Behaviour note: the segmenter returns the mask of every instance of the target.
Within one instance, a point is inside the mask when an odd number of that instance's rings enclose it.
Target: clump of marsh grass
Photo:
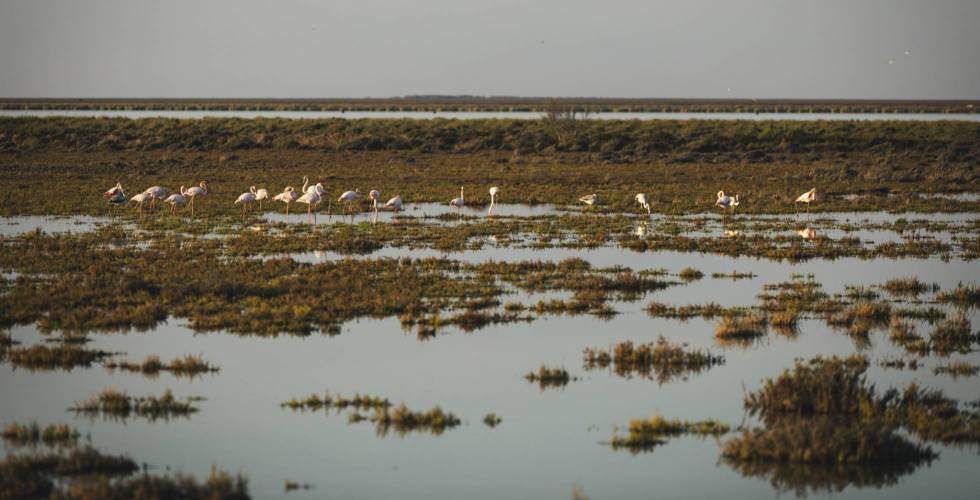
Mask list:
[[[973,343],[979,340],[978,335],[971,332],[970,322],[965,313],[961,312],[937,323],[929,338],[929,349],[943,356],[956,352],[965,354],[971,351]]]
[[[724,315],[737,316],[747,314],[748,310],[741,308],[725,308],[716,303],[712,302],[701,304],[693,304],[681,306],[671,306],[657,302],[652,302],[647,305],[646,310],[647,314],[652,317],[675,318],[683,320],[694,317],[712,318]]]
[[[381,408],[376,408],[370,419],[375,425],[379,435],[384,436],[392,429],[401,436],[413,431],[427,431],[434,435],[438,435],[461,424],[460,419],[450,412],[446,412],[437,406],[427,411],[419,412],[410,410],[404,403],[393,409],[387,407]]]
[[[956,362],[938,366],[934,370],[934,374],[947,374],[954,378],[967,377],[965,378],[977,376],[980,372],[980,366],[964,362]]]
[[[715,272],[710,275],[714,279],[730,279],[734,281],[742,279],[752,279],[758,276],[751,272],[744,273],[733,270],[731,273],[723,273]]]
[[[765,315],[757,313],[753,313],[742,316],[724,316],[716,327],[715,332],[715,337],[720,340],[726,343],[731,342],[739,343],[746,342],[750,342],[765,335],[766,328],[768,320]]]
[[[866,382],[864,374],[868,366],[868,359],[858,354],[847,358],[833,357],[829,358],[817,357],[807,362],[798,361],[792,371],[786,370],[777,379],[768,379],[760,390],[747,394],[744,405],[751,415],[760,415],[767,423],[784,416],[841,415],[856,415],[865,407],[874,404],[875,398],[874,387]]]
[[[29,347],[10,347],[4,350],[5,358],[14,365],[32,370],[47,370],[58,369],[71,370],[77,367],[87,367],[114,354],[107,351],[88,349],[72,344],[61,343],[53,346],[41,344],[36,344]]]
[[[87,401],[75,403],[69,410],[78,413],[90,415],[102,415],[114,418],[125,419],[132,415],[149,419],[147,420],[168,419],[174,417],[186,417],[199,410],[191,404],[192,399],[180,400],[174,397],[170,389],[165,390],[161,396],[136,397],[130,396],[125,392],[110,387]]]
[[[40,444],[51,447],[74,447],[81,433],[66,424],[52,424],[42,428],[36,421],[29,424],[10,423],[6,425],[2,432],[2,438],[9,444],[16,446],[36,446]]]
[[[301,483],[286,479],[288,480],[284,480],[284,491],[288,493],[288,492],[300,490],[310,490],[314,487],[308,483]]]
[[[314,410],[335,408],[339,411],[348,408],[352,408],[356,410],[364,410],[388,408],[392,405],[388,399],[377,396],[356,394],[352,397],[345,397],[341,395],[333,395],[329,391],[325,391],[323,395],[312,394],[304,399],[300,399],[294,398],[288,401],[281,403],[280,406],[296,410]]]
[[[955,289],[938,293],[935,299],[941,303],[946,303],[956,305],[962,307],[976,307],[980,306],[980,286],[976,285],[964,285],[961,283]]]
[[[939,290],[938,284],[929,284],[922,282],[916,277],[904,277],[891,279],[885,282],[881,287],[893,296],[904,297],[915,297],[927,292],[935,292]]]
[[[537,371],[530,371],[524,375],[525,379],[532,383],[537,383],[542,390],[552,387],[562,387],[568,384],[570,381],[575,380],[565,368],[552,368],[542,364]]]
[[[502,419],[495,413],[489,413],[485,415],[483,420],[484,424],[491,428],[494,428],[501,423],[502,423]]]
[[[628,377],[635,373],[644,378],[649,378],[653,372],[661,384],[690,373],[698,373],[713,366],[724,363],[724,357],[714,355],[707,350],[691,349],[685,344],[673,344],[660,335],[655,343],[634,344],[630,341],[618,343],[610,350],[587,348],[583,351],[585,369],[601,369],[613,365],[614,372],[618,375]]]
[[[679,278],[686,282],[689,282],[699,280],[704,277],[704,273],[699,270],[693,268],[687,267],[682,270],[678,275]]]
[[[176,358],[169,363],[163,363],[158,355],[150,355],[141,363],[132,363],[125,361],[108,361],[103,365],[109,369],[117,369],[126,371],[139,372],[149,376],[155,376],[161,371],[167,371],[176,376],[184,376],[193,377],[205,373],[213,373],[221,370],[203,359],[202,355],[193,355],[189,354],[179,358]]]
[[[648,451],[659,445],[666,443],[667,438],[687,434],[693,434],[703,436],[719,436],[726,433],[731,429],[728,425],[715,420],[710,420],[693,422],[676,419],[665,419],[658,413],[653,417],[646,419],[634,419],[629,422],[627,435],[614,434],[610,444],[614,449],[625,448],[634,453],[641,451]]]

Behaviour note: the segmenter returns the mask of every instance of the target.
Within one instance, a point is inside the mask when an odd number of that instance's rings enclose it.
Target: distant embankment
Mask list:
[[[698,120],[694,121],[579,121],[554,123],[547,120],[431,120],[375,119],[353,120],[338,119],[310,120],[209,118],[200,120],[99,118],[25,118],[0,118],[0,152],[89,151],[225,151],[250,149],[328,151],[410,151],[424,153],[471,153],[497,151],[516,154],[591,153],[615,161],[662,159],[674,162],[713,161],[763,162],[779,160],[826,160],[872,158],[878,161],[914,160],[930,164],[969,163],[975,165],[980,161],[980,122],[915,122],[907,121],[839,122],[784,121],[752,122]]]
[[[577,98],[446,96],[409,96],[390,98],[230,99],[222,98],[97,98],[79,99],[57,98],[0,98],[0,109],[13,110],[124,110],[147,111],[173,110],[196,111],[356,111],[489,112],[541,112],[556,103],[583,111],[602,112],[685,112],[818,113],[980,113],[980,101],[958,100],[832,100],[810,99],[670,99],[648,98]]]

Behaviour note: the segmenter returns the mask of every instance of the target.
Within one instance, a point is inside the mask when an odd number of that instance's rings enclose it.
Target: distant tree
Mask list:
[[[557,99],[551,98],[545,106],[545,112],[544,119],[554,136],[559,148],[564,147],[575,142],[583,126],[583,121],[587,120],[590,113],[588,109],[581,110],[577,109],[575,105],[570,103],[564,103]]]

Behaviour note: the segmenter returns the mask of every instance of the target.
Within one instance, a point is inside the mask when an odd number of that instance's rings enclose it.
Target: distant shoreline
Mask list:
[[[403,111],[426,112],[543,112],[553,99],[542,97],[415,96],[388,98],[96,98],[0,98],[0,110],[106,110],[263,111]],[[883,100],[861,99],[731,99],[675,98],[593,98],[577,97],[555,99],[564,106],[570,106],[581,111],[626,113],[635,112],[722,113],[727,112],[794,113],[980,113],[980,100]]]

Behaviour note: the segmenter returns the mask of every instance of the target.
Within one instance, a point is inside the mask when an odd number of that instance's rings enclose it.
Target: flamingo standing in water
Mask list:
[[[487,215],[488,217],[492,215],[492,211],[494,207],[495,201],[496,196],[498,195],[500,191],[499,187],[494,186],[489,189],[490,199],[490,205],[488,209]]]
[[[262,201],[269,198],[269,192],[264,188],[260,188],[254,191],[256,199],[259,203],[259,211],[262,212]]]
[[[103,197],[110,206],[121,206],[126,204],[129,202],[120,183],[118,181],[116,185],[103,193]]]
[[[195,212],[195,201],[198,196],[202,197],[207,195],[208,191],[207,182],[202,180],[198,186],[193,186],[186,190],[187,191],[183,194],[190,199],[190,205],[193,219]]]
[[[321,196],[314,191],[308,191],[294,201],[308,205],[308,222],[315,224],[316,222],[316,207],[321,200]]]
[[[816,188],[812,188],[811,190],[801,195],[795,199],[794,205],[797,209],[798,214],[798,203],[806,203],[806,212],[809,213],[809,207],[811,202],[815,201],[816,197]]]
[[[154,208],[157,200],[163,201],[167,197],[168,191],[167,189],[160,186],[153,186],[144,190],[144,194],[149,195],[150,207]]]
[[[644,208],[645,208],[649,216],[651,213],[650,205],[647,200],[645,193],[638,193],[635,197],[635,201]]]
[[[273,201],[279,201],[285,203],[286,207],[286,215],[288,218],[290,204],[296,201],[299,196],[295,191],[295,189],[291,186],[287,186],[283,192],[273,197]]]
[[[731,208],[733,215],[736,208],[739,204],[739,195],[737,194],[733,197],[724,195],[726,194],[722,191],[717,192],[717,200],[714,206],[720,206],[724,208]]]
[[[465,205],[464,189],[461,185],[460,196],[457,198],[455,198],[450,201],[449,205],[457,210],[457,216],[461,215],[459,210]]]
[[[346,209],[351,213],[352,217],[354,216],[353,205],[354,202],[362,196],[359,192],[359,189],[356,189],[352,191],[345,191],[338,199],[338,203],[344,203],[347,205]]]
[[[378,209],[378,203],[380,200],[381,192],[376,189],[372,189],[369,193],[369,197],[372,201],[372,208],[377,215]]]
[[[585,208],[591,208],[591,207],[600,203],[599,195],[594,193],[579,197],[578,200],[579,201],[586,204],[588,206]]]
[[[400,195],[396,195],[396,196],[388,200],[384,205],[385,208],[389,208],[393,209],[395,216],[402,208],[402,199]]]
[[[255,186],[251,186],[250,191],[242,194],[238,197],[234,203],[236,205],[240,203],[242,204],[242,211],[243,221],[245,220],[246,210],[252,203],[256,202],[256,190]]]
[[[164,201],[171,205],[171,213],[176,216],[176,211],[178,206],[182,206],[187,203],[186,190],[185,186],[181,185],[180,188],[179,193],[174,193],[167,197]]]
[[[143,215],[143,203],[153,199],[152,195],[146,193],[146,192],[142,192],[134,196],[128,201],[131,203],[137,203],[138,212],[141,219]]]

